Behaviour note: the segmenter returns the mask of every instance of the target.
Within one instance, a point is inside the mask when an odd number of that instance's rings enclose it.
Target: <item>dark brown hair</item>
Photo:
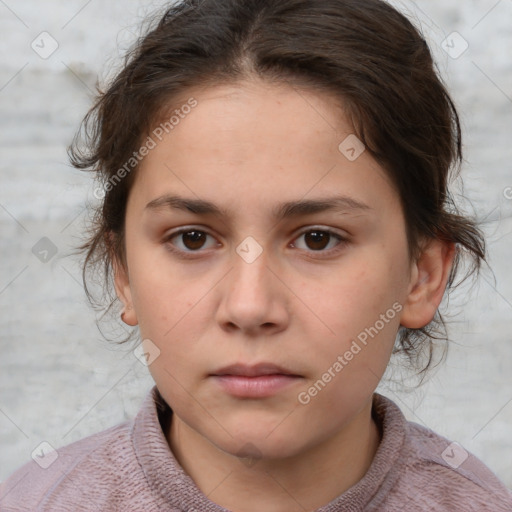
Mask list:
[[[462,160],[460,123],[456,109],[436,69],[429,49],[421,34],[405,16],[382,0],[185,0],[167,9],[137,42],[127,56],[123,68],[104,92],[100,91],[96,102],[86,116],[69,150],[71,161],[75,167],[92,171],[105,187],[138,149],[151,129],[191,87],[205,87],[260,78],[273,83],[283,83],[333,95],[340,100],[356,134],[379,164],[383,166],[397,189],[403,206],[411,259],[420,253],[422,240],[432,237],[455,243],[457,251],[448,286],[453,288],[461,257],[465,252],[472,264],[465,277],[478,271],[485,258],[484,239],[474,221],[458,212],[447,188],[448,182],[458,174]],[[110,310],[116,301],[112,283],[112,261],[115,256],[124,264],[124,222],[127,199],[137,170],[136,166],[121,181],[107,188],[104,200],[95,209],[88,238],[79,249],[84,253],[83,275],[86,292],[92,304]],[[445,323],[438,311],[433,321],[422,329],[399,329],[395,351],[402,351],[417,362],[420,352],[428,356],[422,372],[432,363],[433,340],[446,338]],[[95,303],[87,285],[89,272],[100,271],[105,296]]]

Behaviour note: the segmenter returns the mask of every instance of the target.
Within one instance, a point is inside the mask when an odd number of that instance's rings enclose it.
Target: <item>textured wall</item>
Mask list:
[[[143,0],[106,1],[8,0],[0,3],[1,58],[0,81],[0,239],[1,253],[0,276],[0,481],[28,459],[43,440],[57,448],[133,416],[152,381],[145,367],[134,357],[131,346],[118,347],[103,340],[95,325],[95,313],[86,305],[77,260],[69,254],[83,229],[86,199],[93,200],[91,179],[68,166],[65,149],[89,104],[97,75],[107,76],[118,61],[119,53],[133,38],[145,13],[159,4]],[[510,263],[512,235],[512,146],[509,141],[512,125],[512,1],[422,0],[397,2],[423,29],[438,59],[439,67],[462,113],[466,152],[465,191],[487,230],[493,275],[486,271],[475,288],[461,290],[450,303],[452,344],[447,361],[424,387],[407,392],[388,382],[382,383],[380,391],[397,401],[409,419],[428,426],[475,452],[512,488],[512,333],[512,281]]]

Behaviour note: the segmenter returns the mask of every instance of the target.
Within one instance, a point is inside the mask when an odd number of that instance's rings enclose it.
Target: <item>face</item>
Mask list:
[[[298,454],[327,440],[348,425],[367,405],[387,365],[412,282],[404,219],[398,195],[385,173],[365,150],[357,157],[358,148],[338,147],[353,131],[333,98],[293,88],[253,82],[188,91],[198,104],[159,142],[143,159],[130,194],[126,214],[126,271],[119,270],[115,281],[118,294],[129,308],[126,319],[138,325],[149,352],[160,353],[148,367],[157,385],[178,420],[225,452],[236,454],[250,445],[263,457],[286,457]],[[243,365],[228,375],[224,369],[231,365]],[[251,370],[260,377],[240,375]]]

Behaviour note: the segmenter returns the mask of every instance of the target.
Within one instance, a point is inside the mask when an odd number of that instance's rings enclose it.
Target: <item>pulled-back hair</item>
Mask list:
[[[340,100],[357,136],[390,177],[399,194],[405,218],[410,258],[420,254],[422,241],[435,238],[456,244],[456,255],[447,288],[453,288],[463,254],[470,259],[465,277],[478,271],[485,258],[484,238],[473,220],[459,213],[448,190],[448,183],[459,173],[462,160],[460,123],[456,109],[437,71],[425,40],[409,19],[382,0],[184,0],[166,10],[127,54],[124,66],[104,92],[99,91],[97,100],[86,116],[69,150],[72,164],[77,168],[92,171],[107,191],[100,204],[95,207],[88,237],[78,249],[85,254],[83,273],[85,289],[91,303],[110,311],[116,301],[113,285],[112,264],[114,257],[125,265],[124,223],[127,199],[137,171],[137,165],[113,186],[106,186],[139,148],[153,126],[182,101],[188,89],[235,83],[258,78],[273,83],[287,83],[295,87],[332,94]],[[446,325],[438,311],[432,322],[421,329],[400,329],[394,352],[404,352],[417,362],[420,352],[428,356],[422,372],[431,364],[434,340],[446,338]],[[104,295],[96,302],[87,285],[90,277],[97,272],[102,277]]]

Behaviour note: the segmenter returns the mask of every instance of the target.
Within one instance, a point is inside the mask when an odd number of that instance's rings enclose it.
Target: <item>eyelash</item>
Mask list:
[[[331,256],[336,254],[344,248],[349,242],[348,238],[343,236],[336,232],[330,229],[311,227],[300,232],[294,239],[295,240],[308,233],[315,232],[319,232],[338,239],[339,243],[335,247],[328,250],[313,250],[299,249],[299,250],[322,257],[322,254],[327,254]],[[206,231],[190,227],[188,228],[183,228],[168,235],[163,241],[169,251],[184,259],[193,259],[197,258],[196,254],[203,252],[201,249],[195,251],[189,250],[185,251],[177,248],[171,243],[171,240],[185,233],[198,232],[213,237]]]

